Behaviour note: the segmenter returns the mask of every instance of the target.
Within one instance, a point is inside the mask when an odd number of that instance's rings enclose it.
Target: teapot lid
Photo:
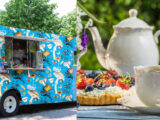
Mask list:
[[[136,9],[130,9],[129,11],[129,15],[130,17],[122,21],[118,24],[113,26],[113,28],[129,28],[134,29],[138,28],[147,29],[153,29],[153,27],[149,26],[147,23],[142,20],[138,18],[137,17],[138,12],[137,11]]]

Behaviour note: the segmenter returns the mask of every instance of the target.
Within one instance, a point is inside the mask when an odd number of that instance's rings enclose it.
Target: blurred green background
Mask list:
[[[112,25],[118,24],[121,21],[129,17],[128,13],[129,9],[130,9],[134,8],[138,10],[138,17],[146,22],[150,25],[155,27],[154,30],[154,32],[159,29],[160,29],[160,0],[78,0],[81,4],[99,20],[107,22],[107,24],[99,24],[101,23],[94,22],[94,25],[97,26],[103,41],[104,46],[106,49],[109,40],[110,40],[112,33],[113,35],[113,30]],[[96,56],[91,35],[90,35],[89,31],[87,31],[89,38],[88,51],[80,60],[82,65],[82,69],[86,69],[93,70],[101,69],[102,70],[103,68],[99,63],[96,57]],[[84,17],[83,19],[84,21],[88,18]],[[159,47],[160,49],[160,45],[159,43]]]

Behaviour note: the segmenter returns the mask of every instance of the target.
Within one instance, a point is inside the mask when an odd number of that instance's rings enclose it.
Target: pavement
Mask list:
[[[60,104],[52,104],[38,105],[26,106],[22,106],[19,111],[18,115],[12,117],[6,118],[5,118],[1,116],[0,115],[0,120],[77,120],[77,109],[75,103],[64,103]]]

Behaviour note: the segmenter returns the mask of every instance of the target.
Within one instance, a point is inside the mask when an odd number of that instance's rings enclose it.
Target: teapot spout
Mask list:
[[[98,58],[98,60],[102,66],[106,69],[107,69],[106,60],[106,59],[105,55],[106,51],[102,43],[102,41],[98,30],[97,27],[90,27],[88,28],[91,33],[93,40],[95,50],[97,58]]]

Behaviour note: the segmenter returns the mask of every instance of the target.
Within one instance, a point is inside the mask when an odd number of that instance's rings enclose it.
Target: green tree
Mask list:
[[[12,0],[5,5],[6,11],[1,15],[0,20],[0,24],[5,26],[9,26],[21,28],[27,29],[40,31],[43,32],[48,32],[58,34],[60,25],[59,27],[60,22],[58,17],[56,13],[53,13],[53,11],[56,7],[56,4],[49,4],[47,3],[51,0]]]
[[[65,35],[72,36],[76,36],[76,25],[77,21],[76,18],[77,20],[76,13],[76,8],[75,10],[68,14],[69,15],[62,16],[62,18],[60,18],[61,28],[60,26],[59,32],[60,34]]]

